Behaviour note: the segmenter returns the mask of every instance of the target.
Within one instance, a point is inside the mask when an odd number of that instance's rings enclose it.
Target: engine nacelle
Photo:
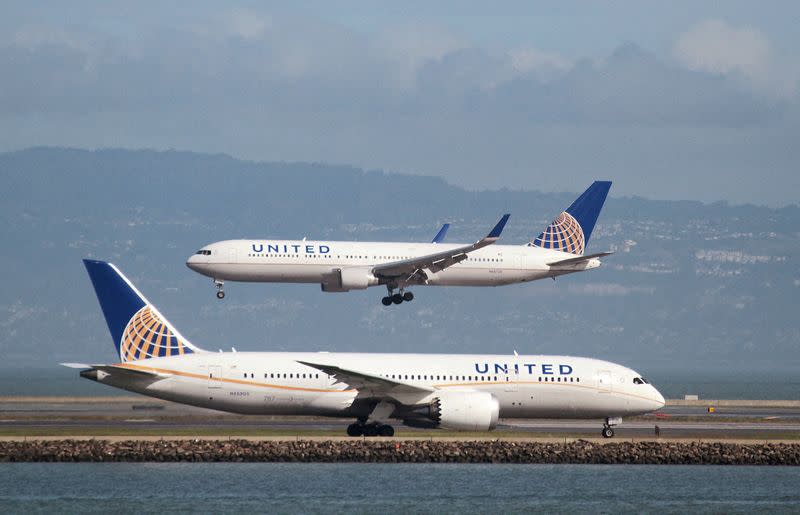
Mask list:
[[[433,400],[429,406],[429,418],[444,428],[468,431],[485,431],[495,429],[499,416],[499,402],[493,395],[487,392],[442,392],[442,394]]]
[[[323,275],[323,281],[321,284],[322,291],[329,292],[344,292],[352,290],[365,289],[371,286],[378,284],[378,280],[371,272],[369,268],[363,267],[351,267],[349,268],[334,269],[331,273]]]

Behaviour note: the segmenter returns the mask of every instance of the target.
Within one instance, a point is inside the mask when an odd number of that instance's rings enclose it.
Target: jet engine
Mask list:
[[[371,273],[370,268],[364,267],[352,267],[348,268],[334,269],[331,273],[323,275],[323,281],[321,284],[322,291],[329,292],[344,292],[352,290],[363,289],[378,284],[378,279]]]
[[[495,429],[499,416],[499,403],[493,395],[487,392],[442,392],[442,394],[433,399],[427,408],[427,417],[440,427],[454,430],[477,431],[485,431]]]

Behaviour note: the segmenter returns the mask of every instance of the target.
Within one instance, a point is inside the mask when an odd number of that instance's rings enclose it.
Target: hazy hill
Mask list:
[[[7,366],[46,366],[62,360],[100,362],[114,359],[110,338],[81,262],[84,256],[114,260],[182,331],[200,347],[246,350],[322,350],[565,353],[603,357],[645,369],[736,370],[788,370],[799,363],[800,327],[797,314],[800,285],[800,209],[657,201],[614,197],[613,189],[589,246],[592,251],[616,249],[603,269],[550,281],[500,288],[417,288],[415,302],[387,309],[380,305],[381,289],[326,295],[315,286],[228,284],[226,301],[217,302],[210,280],[188,271],[185,258],[206,242],[238,236],[331,239],[429,240],[443,221],[453,222],[448,241],[470,241],[482,235],[506,210],[513,215],[501,242],[524,244],[588,185],[575,183],[573,193],[547,194],[530,191],[469,192],[435,178],[370,172],[334,165],[242,162],[224,155],[122,150],[91,151],[45,148],[0,154],[0,169],[4,286],[0,302],[0,351]],[[614,179],[613,174],[598,172],[598,179]]]

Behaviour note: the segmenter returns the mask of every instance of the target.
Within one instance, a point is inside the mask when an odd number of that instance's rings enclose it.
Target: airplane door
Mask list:
[[[505,376],[506,383],[505,384],[504,391],[509,392],[516,392],[518,387],[519,375],[519,361],[517,356],[516,355],[510,364],[509,362],[509,372]]]
[[[228,259],[229,257],[229,263],[234,264],[238,263],[237,262],[237,251],[235,247],[231,247],[229,250],[229,254]]]
[[[612,379],[611,372],[606,370],[598,371],[598,391],[601,393],[610,393],[612,389]]]
[[[218,365],[210,365],[208,368],[208,389],[215,389],[221,387],[221,383],[222,367]]]

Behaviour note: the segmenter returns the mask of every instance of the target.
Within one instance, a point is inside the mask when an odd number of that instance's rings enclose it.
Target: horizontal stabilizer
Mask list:
[[[61,363],[60,364],[70,368],[83,369],[81,376],[96,380],[98,371],[111,375],[118,376],[127,376],[133,378],[149,378],[154,379],[171,377],[172,374],[161,372],[157,370],[144,367],[135,366],[124,364],[113,365],[101,364]]]
[[[571,258],[566,259],[549,263],[546,264],[549,266],[555,266],[570,265],[577,264],[583,262],[588,262],[589,260],[606,256],[613,254],[613,252],[601,252],[598,253]]]
[[[143,377],[162,378],[171,377],[172,374],[161,372],[157,370],[142,366],[129,365],[125,364],[120,364],[118,365],[95,365],[93,368],[112,374],[122,373],[132,375]]]

